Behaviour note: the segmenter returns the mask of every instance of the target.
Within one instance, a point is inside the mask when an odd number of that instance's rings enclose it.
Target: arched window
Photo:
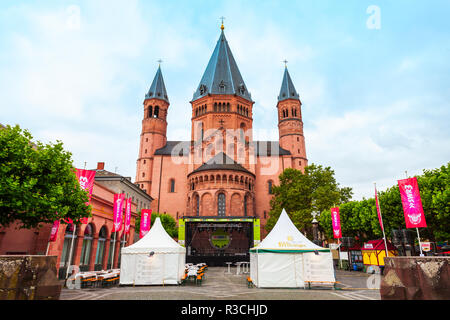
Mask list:
[[[170,180],[170,185],[169,192],[174,193],[175,191],[175,180],[173,179]]]
[[[85,229],[80,260],[80,270],[82,271],[86,271],[89,269],[90,257],[91,250],[93,237],[93,232],[92,225],[88,224]]]
[[[247,208],[248,202],[248,198],[247,194],[244,198],[244,216],[247,216],[248,214]]]
[[[200,216],[200,199],[199,195],[196,195],[195,200],[195,212],[196,216]]]
[[[147,117],[150,118],[152,117],[152,110],[153,108],[150,104],[148,107],[148,113]]]
[[[217,104],[215,101],[214,106],[214,112],[217,112]]]
[[[60,268],[60,276],[63,272],[63,276],[65,276],[65,271],[68,266],[74,264],[74,252],[76,244],[76,240],[77,238],[76,231],[74,234],[74,224],[68,224],[66,228],[65,233],[62,254],[61,253]],[[71,262],[69,262],[69,259],[70,251],[72,243],[72,239],[73,239],[73,243],[72,256]]]
[[[227,103],[227,112],[230,112],[230,103]]]
[[[226,214],[225,194],[221,193],[219,193],[218,196],[218,216],[225,216]]]
[[[104,225],[100,230],[99,235],[97,248],[95,261],[95,265],[94,270],[98,271],[103,269],[103,262],[104,252],[107,235],[106,227]]]
[[[152,117],[156,118],[159,118],[159,106],[155,106],[154,111],[154,116]]]
[[[268,192],[269,194],[273,194],[273,182],[274,181],[270,180],[268,182]]]
[[[107,265],[107,269],[112,269],[113,267],[112,258],[113,248],[116,249],[114,244],[114,240],[118,238],[119,236],[119,232],[114,232],[116,233],[111,233],[109,252]],[[116,260],[116,257],[114,257],[114,260]]]

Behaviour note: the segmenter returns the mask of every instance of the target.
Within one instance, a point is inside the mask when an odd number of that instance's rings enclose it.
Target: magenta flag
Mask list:
[[[406,228],[410,228],[427,227],[424,214],[418,185],[416,176],[413,178],[404,179],[402,180],[398,180],[398,182],[404,213],[406,224]]]
[[[378,200],[376,186],[375,188],[375,196],[376,208],[379,221],[382,231],[384,231],[383,223],[382,220],[381,211],[380,209]]]
[[[113,227],[112,232],[116,232],[121,230],[122,226],[123,202],[124,203],[125,194],[114,194],[114,199],[113,220]]]
[[[57,234],[59,229],[60,221],[61,220],[58,220],[54,221],[51,231],[49,242],[55,242],[57,238]]]
[[[144,237],[149,231],[150,230],[151,218],[152,210],[150,209],[142,209],[141,213],[140,232],[140,238]]]
[[[94,184],[95,176],[96,171],[91,170],[77,169],[76,170],[76,176],[81,188],[88,191],[89,193],[89,199],[87,203],[86,201],[86,205],[89,205],[92,194]],[[85,225],[88,221],[88,217],[80,219],[80,222]]]
[[[126,199],[125,210],[125,226],[124,230],[125,234],[129,234],[130,230],[131,216],[131,206],[132,200],[133,199],[130,198]]]
[[[339,208],[337,207],[333,208],[331,208],[331,216],[332,220],[333,234],[334,238],[338,238],[336,239],[342,238],[341,228],[340,221]]]

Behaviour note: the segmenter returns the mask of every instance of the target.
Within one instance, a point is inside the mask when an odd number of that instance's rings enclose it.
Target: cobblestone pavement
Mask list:
[[[379,277],[366,274],[361,272],[337,271],[336,278],[340,283],[337,290],[326,288],[316,288],[308,290],[302,289],[270,289],[248,288],[246,279],[248,274],[237,275],[234,267],[228,275],[226,267],[211,267],[205,272],[206,278],[200,287],[192,283],[188,283],[184,286],[169,285],[165,286],[117,286],[109,288],[87,288],[79,290],[72,290],[64,288],[61,293],[60,300],[380,300],[379,287]]]

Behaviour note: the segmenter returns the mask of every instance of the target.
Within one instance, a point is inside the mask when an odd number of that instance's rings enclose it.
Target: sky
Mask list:
[[[278,140],[276,105],[286,58],[289,72],[301,99],[308,162],[332,167],[339,185],[353,188],[355,200],[374,197],[374,182],[379,192],[395,185],[398,179],[421,174],[424,169],[436,169],[450,161],[450,2],[352,0],[342,1],[161,1],[47,0],[35,1],[1,0],[0,5],[0,123],[20,126],[29,130],[35,139],[45,143],[60,140],[71,154],[76,167],[94,169],[98,162],[105,162],[105,169],[135,179],[144,97],[156,73],[159,59],[170,102],[168,117],[168,140],[186,140],[190,138],[191,100],[220,35],[220,17],[224,16],[225,34],[246,85],[255,101],[253,109],[253,133],[255,140]]]

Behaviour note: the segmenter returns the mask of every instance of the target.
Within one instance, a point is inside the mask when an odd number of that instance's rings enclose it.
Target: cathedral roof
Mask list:
[[[154,98],[163,100],[167,102],[169,102],[169,101],[162,74],[160,66],[159,65],[157,72],[155,76],[148,92],[145,96],[145,99],[150,99]]]
[[[296,90],[294,86],[291,78],[288,71],[287,66],[284,73],[283,78],[283,79],[280,91],[278,98],[278,101],[282,101],[288,99],[299,99],[299,95]]]
[[[221,34],[198,87],[193,96],[192,102],[208,94],[235,94],[251,101],[251,96],[247,89],[231,51],[222,29]]]
[[[255,175],[222,152],[220,152],[212,158],[198,168],[191,173],[193,173],[210,170],[228,170],[239,171]]]

